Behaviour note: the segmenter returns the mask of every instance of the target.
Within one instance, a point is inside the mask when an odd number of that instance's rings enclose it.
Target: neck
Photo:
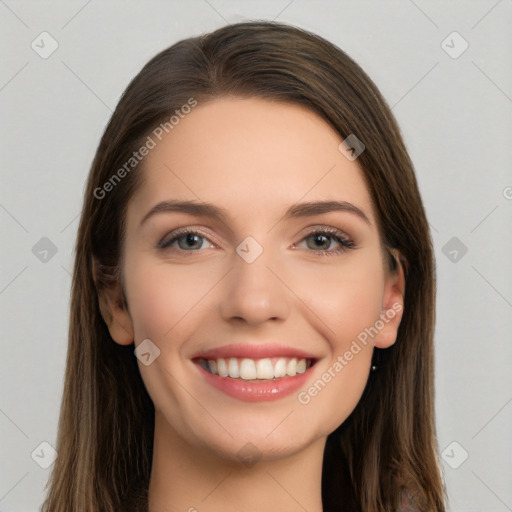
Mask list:
[[[263,457],[259,460],[242,462],[223,458],[202,448],[188,444],[169,426],[164,417],[157,412],[155,418],[155,431],[152,468],[148,493],[149,512],[232,512],[251,509],[260,512],[286,512],[297,511],[322,512],[321,483],[323,456],[326,438],[321,438],[293,455],[275,460],[267,460]]]

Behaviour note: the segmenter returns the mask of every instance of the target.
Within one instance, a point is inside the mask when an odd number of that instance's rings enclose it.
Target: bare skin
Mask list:
[[[321,468],[326,437],[348,417],[360,399],[369,375],[373,347],[387,348],[395,342],[403,305],[404,277],[402,267],[394,274],[386,267],[373,205],[357,161],[350,161],[337,149],[342,139],[324,120],[304,107],[259,99],[226,97],[197,105],[144,159],[144,183],[129,202],[122,264],[128,308],[119,305],[114,292],[105,299],[112,316],[109,327],[113,340],[124,345],[149,339],[161,353],[148,367],[138,361],[142,377],[156,408],[155,440],[149,494],[150,512],[188,511],[209,512],[262,512],[321,511]],[[209,384],[193,358],[197,353],[233,343],[265,344],[274,342],[313,354],[315,362],[303,387],[272,401],[245,401],[228,395]],[[226,210],[224,220],[175,211],[146,215],[157,203],[174,199],[211,203]],[[328,200],[344,201],[358,208],[367,219],[347,209],[306,216],[285,218],[286,209],[299,203]],[[250,264],[235,250],[249,235],[259,244],[248,246],[249,252],[261,247],[262,253]],[[379,333],[354,347],[354,340],[375,323],[387,314]],[[172,232],[187,225],[197,232],[196,238],[184,235],[173,241]],[[332,233],[311,235],[326,228],[340,231],[344,242],[340,244]],[[309,392],[314,383],[323,377],[325,386]],[[240,455],[248,451],[255,459],[249,462]],[[170,247],[158,248],[159,242],[172,241]]]

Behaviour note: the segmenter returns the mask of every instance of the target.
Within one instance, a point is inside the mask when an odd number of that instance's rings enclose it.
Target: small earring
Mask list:
[[[374,348],[374,350],[371,363],[371,372],[375,372],[381,368],[383,363],[382,359],[382,355],[380,349],[376,348]]]

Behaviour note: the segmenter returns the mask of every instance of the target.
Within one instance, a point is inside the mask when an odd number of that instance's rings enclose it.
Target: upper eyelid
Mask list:
[[[179,237],[183,236],[189,233],[196,234],[204,238],[209,239],[211,243],[216,243],[210,239],[210,237],[215,238],[211,234],[204,231],[204,228],[197,228],[193,226],[184,226],[171,231],[165,234],[159,243],[160,243],[168,238],[171,239],[175,239]]]

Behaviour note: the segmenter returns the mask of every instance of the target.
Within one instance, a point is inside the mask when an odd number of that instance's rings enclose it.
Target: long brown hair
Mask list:
[[[321,37],[291,26],[270,22],[246,22],[226,26],[211,33],[180,41],[152,58],[127,87],[104,132],[90,170],[76,244],[72,284],[68,351],[57,443],[58,456],[53,467],[42,512],[113,512],[145,509],[152,460],[154,407],[143,384],[133,352],[134,346],[122,346],[112,341],[104,319],[108,313],[101,305],[102,292],[121,278],[120,268],[126,206],[135,189],[140,185],[143,163],[128,170],[125,163],[142,146],[154,129],[194,98],[199,104],[223,95],[252,96],[304,105],[324,118],[344,138],[353,133],[367,146],[358,158],[377,213],[381,238],[385,246],[398,250],[407,274],[403,315],[396,343],[387,350],[374,349],[380,369],[371,375],[358,405],[348,419],[328,437],[325,451],[322,484],[324,511],[388,512],[397,509],[399,495],[405,490],[416,510],[444,512],[445,494],[438,457],[433,404],[433,333],[435,317],[435,269],[429,229],[412,164],[392,112],[372,80],[347,54]],[[123,165],[126,171],[118,181],[112,177]],[[93,260],[99,264],[93,276]]]

